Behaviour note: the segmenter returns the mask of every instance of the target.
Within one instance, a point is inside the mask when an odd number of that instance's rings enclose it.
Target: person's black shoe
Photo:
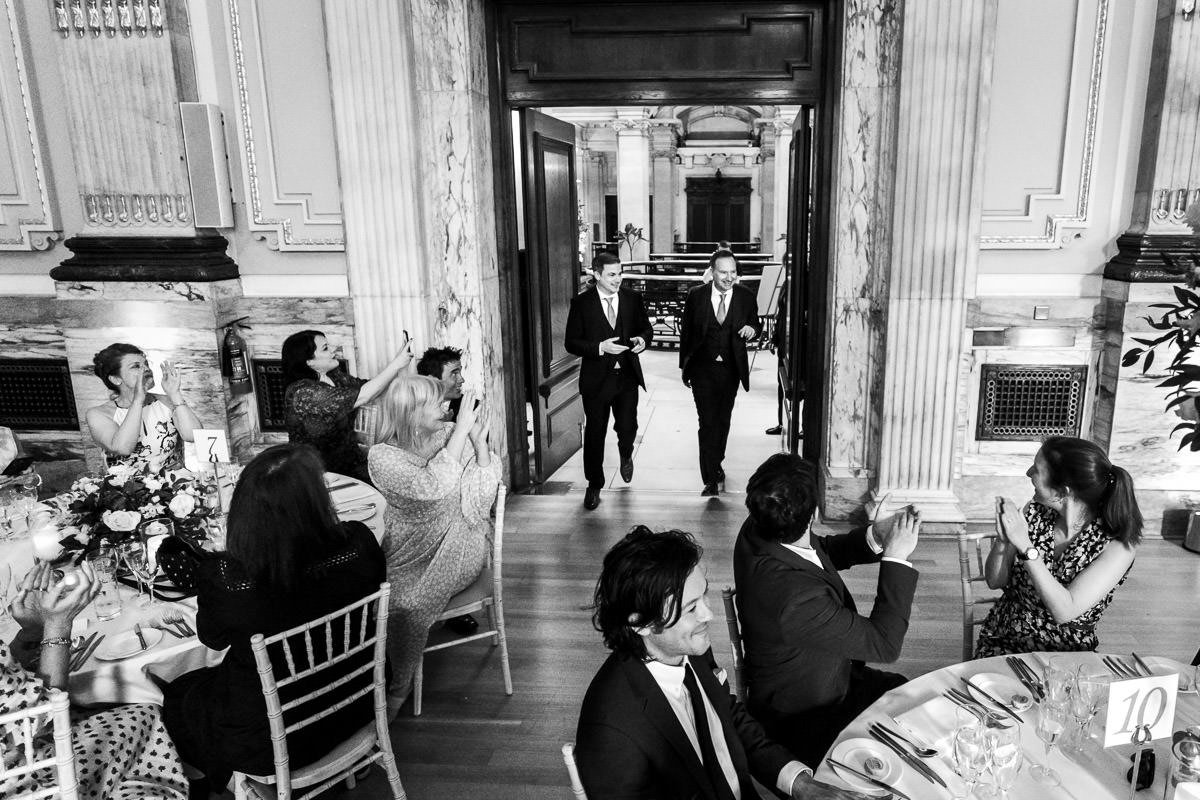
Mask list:
[[[451,631],[461,636],[465,636],[475,633],[478,628],[478,621],[472,616],[468,614],[462,616],[449,619],[445,621],[445,627]]]
[[[765,430],[765,435],[777,436],[783,434],[784,430],[782,425],[776,425]]]
[[[718,468],[715,483],[720,484],[724,484],[726,480],[726,476],[724,472],[723,468]]]
[[[600,503],[600,487],[588,487],[586,491],[583,506],[588,510],[594,510]]]
[[[620,468],[620,476],[625,483],[631,482],[634,472],[634,467],[632,458],[621,459]]]
[[[720,495],[716,483],[710,483],[704,485],[701,496],[708,497],[715,497]]]

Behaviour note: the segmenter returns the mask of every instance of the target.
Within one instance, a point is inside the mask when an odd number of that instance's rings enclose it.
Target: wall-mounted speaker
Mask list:
[[[228,163],[221,111],[217,105],[197,102],[180,102],[180,107],[185,153],[191,189],[194,225],[198,228],[232,228],[234,223]]]

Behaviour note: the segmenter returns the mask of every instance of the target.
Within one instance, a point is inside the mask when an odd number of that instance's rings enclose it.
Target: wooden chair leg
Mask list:
[[[506,695],[512,696],[513,691],[507,644],[502,601],[495,602],[494,614],[500,647],[501,665]]]
[[[497,615],[493,603],[489,603],[485,607],[489,626],[494,633],[491,639],[491,646],[494,647],[498,646],[500,642],[500,635],[497,623]]]
[[[393,800],[408,800],[401,781],[395,758],[388,740],[385,746],[381,744],[381,755],[379,760],[387,776]]]
[[[420,716],[422,711],[423,666],[423,653],[418,662],[414,677],[413,696],[413,716]]]

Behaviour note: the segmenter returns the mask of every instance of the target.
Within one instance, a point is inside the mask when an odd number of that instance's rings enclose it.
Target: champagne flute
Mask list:
[[[122,562],[137,581],[139,595],[143,594],[143,573],[140,565],[144,563],[144,545],[139,541],[130,540],[119,545],[118,550]]]
[[[988,714],[984,728],[987,756],[993,785],[983,791],[986,796],[1007,800],[1007,793],[1013,782],[1020,765],[1021,754],[1019,740],[1019,729],[1015,721],[1006,716],[993,712]]]
[[[1058,704],[1068,703],[1075,675],[1068,662],[1063,656],[1047,658],[1044,668],[1045,689],[1046,695],[1045,700]]]
[[[988,762],[986,742],[983,727],[976,722],[958,727],[953,736],[953,754],[955,771],[964,780],[965,792],[955,795],[956,800],[966,800],[972,793],[979,778],[986,769]]]
[[[1042,740],[1045,746],[1045,758],[1048,759],[1053,748],[1066,730],[1067,720],[1067,706],[1046,701],[1040,704],[1038,708],[1038,717],[1036,729],[1037,736]],[[1035,764],[1030,769],[1031,776],[1040,783],[1051,785],[1061,785],[1061,778],[1057,772],[1046,764]]]
[[[1081,665],[1077,673],[1071,700],[1071,713],[1078,722],[1078,737],[1080,747],[1088,737],[1088,729],[1111,680],[1110,674],[1090,673],[1086,667]]]

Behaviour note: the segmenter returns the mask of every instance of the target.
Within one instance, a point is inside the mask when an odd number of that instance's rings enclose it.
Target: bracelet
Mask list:
[[[53,637],[55,638],[41,639],[41,646],[43,647],[61,645],[65,645],[69,646],[71,643],[71,639],[63,637]]]

